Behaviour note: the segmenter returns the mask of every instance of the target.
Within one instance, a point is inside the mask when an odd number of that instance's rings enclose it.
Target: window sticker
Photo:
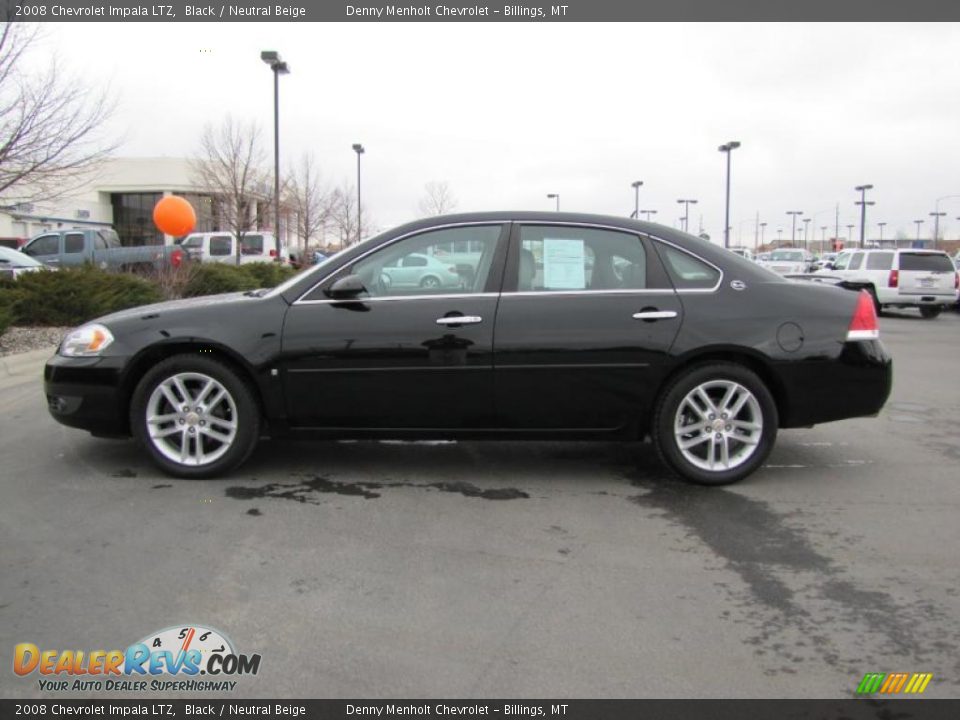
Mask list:
[[[548,289],[585,289],[586,285],[585,260],[585,252],[584,241],[579,239],[569,239],[543,238],[543,261],[544,287]]]

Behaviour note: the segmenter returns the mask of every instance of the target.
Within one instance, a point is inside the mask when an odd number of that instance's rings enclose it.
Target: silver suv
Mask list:
[[[840,254],[830,270],[821,271],[838,278],[846,285],[865,289],[872,295],[878,314],[886,307],[917,307],[924,318],[936,318],[944,308],[956,303],[960,278],[954,264],[945,252],[935,250],[913,249],[871,249],[847,251]]]

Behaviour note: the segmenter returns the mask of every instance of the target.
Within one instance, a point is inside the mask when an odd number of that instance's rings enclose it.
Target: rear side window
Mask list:
[[[181,243],[182,247],[191,248],[201,248],[202,246],[203,240],[202,236],[193,235],[189,237]]]
[[[215,236],[210,238],[210,256],[227,256],[231,254],[231,247],[232,245],[230,236]]]
[[[871,253],[867,255],[866,270],[890,270],[892,266],[893,254],[892,252],[878,252],[876,253]]]
[[[241,243],[241,254],[246,255],[262,255],[264,248],[264,239],[262,235],[245,235]]]
[[[518,275],[518,290],[525,292],[631,290],[647,288],[647,260],[644,245],[638,236],[622,232],[591,228],[529,225],[522,228]]]
[[[954,267],[950,259],[946,254],[925,253],[901,253],[899,262],[901,271],[954,272]]]
[[[854,253],[850,261],[848,269],[851,270],[857,270],[861,268],[864,253],[858,252]]]
[[[715,268],[685,252],[664,244],[658,244],[658,251],[663,259],[668,273],[677,290],[702,289],[712,289],[718,284],[720,277],[720,272]]]
[[[82,252],[84,247],[84,236],[80,233],[69,233],[65,235],[64,248],[64,253],[73,254]]]

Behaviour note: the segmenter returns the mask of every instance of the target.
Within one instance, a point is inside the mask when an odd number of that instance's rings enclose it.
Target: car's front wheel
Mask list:
[[[210,477],[230,471],[241,464],[251,453],[259,437],[260,415],[256,400],[250,388],[231,368],[216,359],[192,355],[178,355],[160,362],[145,374],[134,391],[130,412],[131,427],[135,437],[142,443],[156,464],[168,473],[179,477],[196,478]]]
[[[775,402],[766,386],[754,372],[740,365],[719,362],[694,366],[675,379],[659,399],[654,417],[652,436],[660,458],[673,471],[688,481],[706,485],[723,485],[741,480],[760,466],[770,452],[777,434],[778,416]]]

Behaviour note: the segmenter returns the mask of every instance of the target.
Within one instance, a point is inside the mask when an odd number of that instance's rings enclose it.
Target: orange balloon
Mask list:
[[[188,234],[193,230],[196,224],[196,214],[190,203],[182,197],[176,196],[168,196],[161,199],[155,206],[153,213],[153,219],[158,229],[166,234],[178,237]]]

